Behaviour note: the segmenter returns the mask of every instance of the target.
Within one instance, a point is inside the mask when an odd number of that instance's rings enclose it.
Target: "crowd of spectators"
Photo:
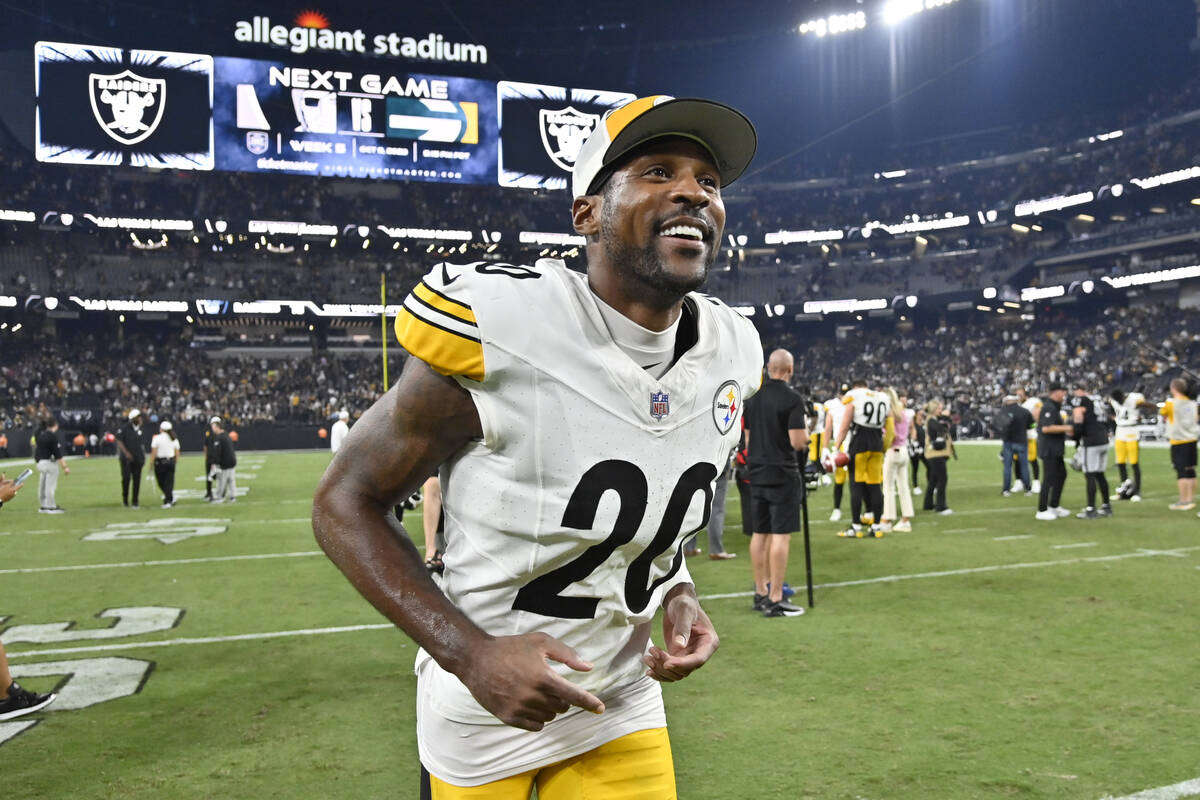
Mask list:
[[[69,336],[36,336],[6,341],[5,366],[0,367],[0,424],[5,428],[32,426],[49,411],[74,408],[96,409],[104,420],[116,420],[135,407],[155,417],[181,422],[202,422],[217,414],[237,425],[256,422],[323,423],[345,408],[360,414],[383,393],[382,366],[378,352],[351,354],[309,350],[302,354],[281,352],[274,358],[208,352],[164,328],[159,334],[127,334],[116,341],[81,331]],[[389,374],[398,376],[403,354],[389,357]]]

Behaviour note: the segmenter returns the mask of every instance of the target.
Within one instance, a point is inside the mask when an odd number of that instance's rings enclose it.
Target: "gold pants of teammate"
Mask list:
[[[666,727],[628,734],[580,755],[564,761],[475,787],[458,787],[429,776],[433,800],[529,800],[533,787],[537,786],[539,800],[673,800],[677,798],[672,755]]]
[[[879,451],[865,451],[854,454],[854,480],[859,483],[876,484],[882,484],[884,453]]]
[[[1118,464],[1124,464],[1135,465],[1139,463],[1139,441],[1125,441],[1117,440],[1115,443],[1115,462]]]

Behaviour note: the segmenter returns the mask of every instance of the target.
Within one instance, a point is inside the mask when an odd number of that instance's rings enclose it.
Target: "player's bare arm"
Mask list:
[[[535,731],[572,705],[602,713],[602,701],[553,672],[546,662],[547,657],[583,672],[591,668],[571,648],[542,633],[496,638],[477,627],[445,597],[428,573],[420,554],[390,510],[398,500],[413,493],[435,468],[482,433],[479,418],[469,394],[453,380],[439,374],[418,358],[410,358],[397,385],[372,406],[350,433],[317,487],[313,512],[313,530],[321,548],[371,604],[418,643],[445,669],[457,676],[485,708],[506,724]]]
[[[672,682],[686,677],[706,663],[719,648],[719,638],[711,621],[701,607],[692,584],[679,584],[671,589],[664,599],[663,634],[667,650],[652,645],[643,659],[648,668],[647,675],[661,682]]]
[[[854,402],[845,404],[835,444],[835,450],[840,449],[844,440],[848,433],[854,414]]]

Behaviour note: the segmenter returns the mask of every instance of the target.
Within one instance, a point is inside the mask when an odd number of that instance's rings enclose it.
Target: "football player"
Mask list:
[[[838,536],[860,538],[868,533],[877,538],[883,536],[882,526],[878,524],[883,512],[883,494],[882,490],[884,449],[884,427],[892,412],[890,398],[886,393],[870,390],[864,380],[855,380],[851,389],[842,399],[844,409],[838,433],[835,440],[835,449],[840,449],[845,441],[851,473],[850,483],[852,522],[850,527],[840,532]],[[862,510],[865,503],[871,515],[871,524],[868,532],[863,530]]]
[[[1140,503],[1141,473],[1139,458],[1139,450],[1140,434],[1139,430],[1140,410],[1143,405],[1148,405],[1143,394],[1136,392],[1126,393],[1119,389],[1112,391],[1110,402],[1115,416],[1115,459],[1122,483],[1117,493],[1117,499]]]
[[[490,263],[436,266],[405,300],[396,321],[398,339],[410,355],[400,380],[353,428],[317,488],[312,526],[323,549],[365,598],[417,642],[417,739],[427,795],[435,800],[477,797],[508,800],[580,798],[674,798],[676,790],[660,682],[680,680],[704,664],[717,649],[718,636],[699,602],[681,550],[685,538],[706,525],[715,481],[739,435],[743,403],[760,385],[764,353],[751,323],[721,302],[698,293],[720,249],[725,216],[721,190],[743,172],[757,147],[754,128],[740,112],[714,102],[658,96],[637,99],[605,115],[579,152],[572,179],[574,231],[587,239],[585,275],[549,258],[530,266]],[[447,538],[441,587],[434,583],[401,525],[386,511],[439,466]],[[661,609],[662,640],[652,643],[652,624]]]
[[[1042,399],[1036,396],[1030,397],[1024,387],[1018,387],[1014,390],[1019,402],[1029,413],[1034,422],[1027,431],[1027,458],[1030,468],[1032,479],[1030,486],[1026,487],[1029,491],[1036,493],[1040,491],[1041,484],[1037,445],[1038,436],[1037,425],[1042,406]]]
[[[840,521],[842,516],[841,505],[843,499],[844,489],[848,479],[848,471],[845,465],[838,465],[834,459],[835,454],[828,444],[833,441],[836,433],[840,429],[844,408],[841,397],[850,389],[844,384],[842,393],[822,403],[824,418],[823,439],[826,450],[821,462],[826,466],[827,472],[832,472],[833,480],[833,508],[829,519],[833,522]]]
[[[1084,384],[1076,384],[1071,402],[1074,435],[1079,444],[1079,450],[1086,481],[1086,507],[1075,516],[1082,519],[1112,516],[1108,481],[1105,474],[1109,444],[1107,422],[1107,406],[1098,397],[1090,396]],[[1098,510],[1095,503],[1098,488],[1102,503]]]

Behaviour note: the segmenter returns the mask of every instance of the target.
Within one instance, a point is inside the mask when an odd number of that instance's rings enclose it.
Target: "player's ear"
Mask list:
[[[600,229],[600,211],[603,201],[602,195],[585,195],[574,199],[572,206],[572,223],[574,231],[579,234],[590,238],[596,236]]]

